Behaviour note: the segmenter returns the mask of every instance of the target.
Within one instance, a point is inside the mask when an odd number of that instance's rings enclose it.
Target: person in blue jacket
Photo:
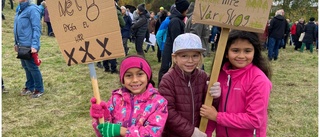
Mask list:
[[[31,53],[38,53],[40,49],[40,44],[41,28],[40,19],[41,13],[39,7],[36,5],[31,3],[31,0],[19,0],[19,7],[18,11],[15,16],[14,23],[14,40],[15,38],[14,48],[17,53],[19,47],[25,46],[26,47],[31,47]],[[22,67],[24,68],[26,74],[26,78],[25,87],[21,90],[21,95],[30,95],[31,98],[38,98],[44,93],[44,89],[42,75],[39,68],[35,63],[33,59],[28,60],[24,59],[20,59]]]

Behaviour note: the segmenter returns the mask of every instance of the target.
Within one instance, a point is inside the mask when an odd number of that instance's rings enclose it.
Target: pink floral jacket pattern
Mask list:
[[[104,116],[105,122],[116,123],[121,124],[121,126],[127,128],[126,137],[135,137],[139,136],[144,137],[160,137],[164,128],[168,115],[167,104],[167,100],[162,96],[158,92],[150,83],[147,89],[144,93],[138,95],[134,95],[129,92],[126,88],[121,88],[113,91],[111,96],[107,103],[108,110]],[[93,127],[98,137],[102,137],[97,128],[98,122],[97,119],[93,119]]]

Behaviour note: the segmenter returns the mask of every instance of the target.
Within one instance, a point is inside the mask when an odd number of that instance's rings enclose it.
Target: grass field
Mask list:
[[[20,91],[24,86],[25,78],[25,74],[20,62],[16,57],[13,46],[14,42],[13,35],[13,19],[15,11],[6,6],[3,12],[7,19],[2,22],[2,76],[4,80],[4,84],[10,93],[2,93],[2,137],[40,137],[44,136],[55,137],[72,137],[70,136],[84,137],[95,136],[91,124],[91,119],[89,115],[90,99],[93,95],[88,66],[83,64],[70,66],[67,66],[59,49],[56,39],[45,35],[41,36],[41,49],[39,55],[43,62],[40,67],[43,77],[45,93],[42,97],[35,99],[31,99],[25,96],[19,96]],[[318,51],[311,54],[308,52],[301,53],[294,51],[292,46],[287,46],[287,49],[281,49],[278,61],[271,62],[273,71],[273,87],[270,98],[269,106],[268,137],[318,137]],[[102,69],[96,68],[101,98],[104,100],[108,99],[110,91],[120,87],[119,76],[114,74],[106,73]],[[151,63],[153,70],[154,81],[157,81],[157,77],[160,65],[157,61],[156,52],[152,52],[151,48],[146,55],[147,60]],[[205,58],[205,69],[207,73],[211,72],[213,56]],[[131,49],[129,54],[135,54],[133,44],[130,44]],[[122,58],[117,60],[120,62]]]

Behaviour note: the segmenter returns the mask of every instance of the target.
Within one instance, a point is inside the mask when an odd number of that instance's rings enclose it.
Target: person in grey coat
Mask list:
[[[206,49],[206,50],[203,54],[204,56],[208,56],[210,54],[209,51],[209,40],[210,32],[209,25],[197,23],[192,24],[192,17],[194,9],[194,2],[191,2],[189,7],[187,15],[188,19],[186,23],[185,29],[185,33],[192,33],[198,35],[201,39],[202,44],[202,48]]]

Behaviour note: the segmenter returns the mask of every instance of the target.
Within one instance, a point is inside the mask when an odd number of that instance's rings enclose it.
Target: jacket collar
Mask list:
[[[183,20],[185,17],[175,8],[174,8],[171,13],[170,17],[171,19],[175,17],[180,18],[178,19]]]
[[[222,70],[227,74],[232,76],[232,78],[235,78],[244,73],[249,69],[252,68],[253,64],[251,63],[245,67],[240,69],[231,69],[231,65],[230,62],[226,62],[223,66]]]

